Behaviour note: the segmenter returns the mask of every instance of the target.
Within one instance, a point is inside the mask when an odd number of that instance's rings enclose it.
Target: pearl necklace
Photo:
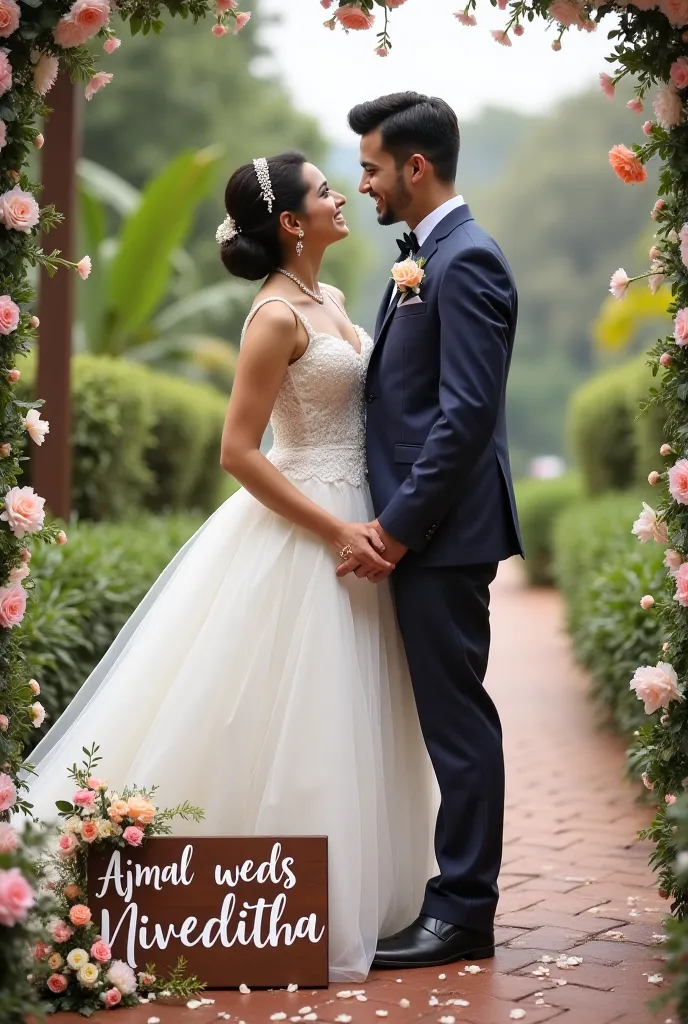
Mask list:
[[[304,284],[293,274],[281,268],[276,268],[276,272],[280,273],[294,282],[304,293],[310,297],[320,305],[324,304],[324,297],[311,290]]]

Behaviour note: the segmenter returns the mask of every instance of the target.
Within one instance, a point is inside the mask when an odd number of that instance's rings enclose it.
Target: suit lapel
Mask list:
[[[375,339],[378,338],[390,306],[390,302],[394,286],[394,281],[390,278],[384,293],[378,312],[375,327]]]

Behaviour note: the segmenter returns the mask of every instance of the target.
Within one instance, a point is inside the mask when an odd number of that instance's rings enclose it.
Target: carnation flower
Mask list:
[[[683,119],[683,101],[674,86],[670,84],[665,84],[660,87],[653,103],[653,107],[659,124],[667,130],[679,125]]]
[[[645,713],[650,715],[660,708],[667,708],[672,701],[681,700],[682,696],[678,688],[678,678],[673,666],[667,663],[660,662],[655,666],[642,666],[637,669],[630,683],[630,689],[634,690],[638,698],[644,702]]]
[[[508,34],[505,30],[491,30],[490,33],[495,42],[505,47],[511,47],[512,45],[511,40]]]
[[[473,27],[477,25],[477,20],[475,16],[467,11],[461,11],[454,14],[455,18],[464,26],[469,27]]]
[[[609,157],[610,164],[617,175],[624,183],[631,184],[643,183],[647,177],[647,173],[640,159],[625,145],[620,144],[615,146],[610,150]]]
[[[39,95],[44,96],[48,93],[55,83],[58,74],[59,66],[59,62],[56,56],[49,54],[41,54],[37,59],[33,71],[34,89]]]
[[[600,86],[602,91],[607,98],[611,100],[615,98],[615,86],[612,77],[606,73],[600,73],[599,78]]]
[[[121,961],[114,961],[111,966],[106,975],[106,980],[117,989],[124,996],[133,994],[136,990],[137,986],[136,975],[129,965]]]
[[[49,432],[49,422],[41,419],[38,409],[30,409],[27,413],[22,425],[36,445],[40,446],[43,444],[45,437]]]
[[[44,722],[46,717],[46,711],[42,704],[36,701],[32,703],[29,709],[29,713],[32,724],[35,729],[40,728]]]
[[[73,935],[73,929],[64,922],[57,919],[53,919],[48,924],[47,929],[54,941],[58,944],[62,944],[68,941]]]
[[[93,75],[90,80],[85,89],[85,97],[88,102],[92,97],[104,87],[111,82],[113,78],[113,74],[100,71]],[[90,258],[86,257],[78,264],[77,269],[80,276],[85,279],[89,276],[91,269],[91,263]]]
[[[630,283],[630,279],[623,268],[619,268],[611,277],[609,291],[615,299],[619,299],[625,296]]]

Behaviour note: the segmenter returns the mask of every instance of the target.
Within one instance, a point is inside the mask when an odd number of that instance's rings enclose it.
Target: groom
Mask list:
[[[391,279],[380,306],[366,387],[368,466],[377,527],[386,546],[385,557],[397,565],[391,577],[398,619],[407,655],[421,726],[442,795],[434,842],[440,874],[429,880],[419,918],[403,931],[379,942],[374,965],[379,968],[425,967],[494,955],[494,922],[502,847],[504,780],[501,728],[497,710],[483,686],[490,644],[489,589],[500,561],[522,552],[508,456],[505,416],[505,392],[517,319],[517,294],[510,268],[498,245],[477,225],[455,186],[460,140],[456,114],[443,100],[410,92],[390,95],[355,107],[349,114],[350,127],[360,136],[361,190],[374,200],[380,225],[405,221],[411,230],[399,244],[403,255],[424,264],[419,294],[397,289]],[[366,572],[350,559],[337,572]]]

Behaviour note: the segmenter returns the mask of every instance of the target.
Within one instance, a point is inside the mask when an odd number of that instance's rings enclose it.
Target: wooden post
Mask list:
[[[39,289],[39,331],[37,395],[45,400],[42,414],[50,423],[50,432],[43,446],[34,448],[32,454],[32,478],[36,491],[46,499],[47,506],[53,515],[68,520],[71,512],[71,416],[70,375],[75,276],[73,272],[62,269],[52,278],[42,271]],[[45,128],[41,205],[54,205],[65,217],[65,221],[43,238],[43,247],[46,253],[59,248],[65,259],[77,260],[74,250],[77,210],[76,166],[80,153],[80,123],[81,91],[62,71],[49,97],[52,112]]]

